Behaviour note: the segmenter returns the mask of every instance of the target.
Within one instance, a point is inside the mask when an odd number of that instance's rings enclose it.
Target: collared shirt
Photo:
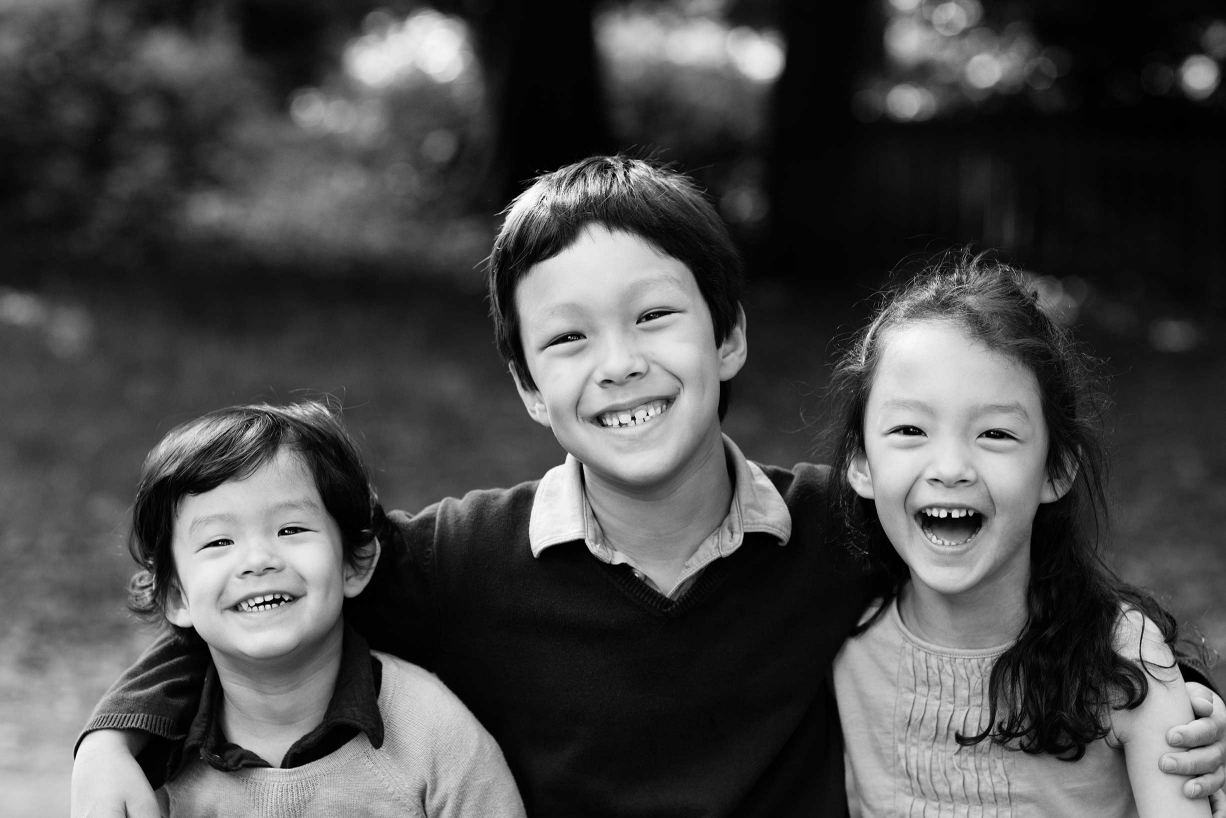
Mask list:
[[[384,735],[383,721],[378,706],[378,695],[381,684],[382,666],[372,654],[366,641],[346,624],[343,638],[341,662],[336,685],[321,724],[292,745],[282,760],[281,768],[297,767],[322,758],[345,744],[360,732],[364,732],[375,749],[382,746]],[[170,760],[169,778],[173,778],[181,771],[187,760],[198,754],[207,764],[222,772],[232,772],[245,767],[272,767],[269,763],[254,753],[228,741],[224,735],[221,716],[223,692],[215,665],[210,663],[204,682],[200,707],[190,728],[180,757]]]
[[[758,466],[748,461],[730,438],[723,435],[723,445],[733,480],[734,490],[729,512],[719,527],[706,537],[686,563],[674,586],[667,590],[659,588],[630,556],[618,551],[607,543],[585,492],[582,465],[576,458],[568,454],[565,463],[548,471],[538,485],[529,523],[529,537],[533,556],[537,557],[550,546],[582,540],[593,555],[605,563],[628,565],[637,577],[668,598],[677,599],[685,593],[705,567],[718,558],[728,556],[741,547],[746,532],[763,532],[773,535],[784,546],[791,536],[791,517],[783,497]]]

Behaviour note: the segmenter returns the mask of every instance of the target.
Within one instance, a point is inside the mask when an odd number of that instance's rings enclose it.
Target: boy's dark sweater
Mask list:
[[[817,816],[845,814],[841,738],[829,675],[833,658],[870,598],[867,582],[841,545],[831,542],[826,468],[802,464],[791,471],[765,466],[792,514],[792,539],[783,547],[770,535],[749,533],[740,549],[708,566],[684,597],[672,602],[637,580],[626,565],[610,565],[593,558],[582,541],[554,546],[535,559],[529,547],[528,526],[537,483],[445,500],[412,517],[394,511],[374,581],[346,610],[346,617],[375,647],[431,669],[462,699],[500,743],[533,818],[553,816]],[[196,708],[206,654],[190,654],[162,639],[106,694],[88,727],[137,727],[172,740],[180,740]]]

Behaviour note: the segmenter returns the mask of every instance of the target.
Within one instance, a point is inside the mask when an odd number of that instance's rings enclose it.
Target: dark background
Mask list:
[[[415,508],[447,494],[535,478],[563,456],[550,434],[528,421],[493,347],[479,273],[502,208],[533,174],[600,150],[653,153],[695,175],[711,193],[748,260],[750,363],[738,378],[727,428],[751,458],[782,464],[820,458],[828,358],[889,273],[956,244],[996,249],[1037,277],[1045,297],[1095,347],[1112,379],[1115,525],[1112,562],[1127,579],[1150,587],[1218,650],[1226,646],[1226,453],[1220,405],[1226,395],[1224,173],[1226,14],[1210,1],[1154,3],[1146,15],[1119,4],[1046,0],[876,0],[838,4],[788,0],[440,0],[436,5],[327,0],[13,0],[0,7],[0,371],[6,391],[0,434],[0,796],[4,815],[65,814],[73,738],[102,690],[151,638],[125,612],[127,509],[143,455],[174,423],[230,403],[328,393],[342,399],[389,506]]]

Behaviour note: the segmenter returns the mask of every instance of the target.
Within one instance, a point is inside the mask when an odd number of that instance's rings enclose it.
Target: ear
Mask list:
[[[531,418],[547,428],[551,428],[547,409],[539,390],[524,387],[519,376],[512,370],[512,377],[515,383],[517,391]]]
[[[165,604],[165,618],[175,626],[186,629],[193,627],[189,606],[184,598],[177,581],[174,581],[168,591]]]
[[[746,317],[742,306],[738,304],[737,309],[737,319],[728,336],[719,346],[719,381],[728,381],[737,374],[746,362],[747,356],[747,326]]]
[[[1039,498],[1040,503],[1052,503],[1062,498],[1070,489],[1075,480],[1078,469],[1076,460],[1070,457],[1065,459],[1064,466],[1065,477],[1056,477],[1049,473],[1042,487]]]
[[[862,451],[853,457],[847,468],[847,477],[850,485],[859,496],[865,499],[876,499],[870,470],[866,454]]]
[[[372,577],[381,552],[381,546],[377,537],[374,537],[368,545],[362,548],[359,555],[366,562],[362,568],[355,568],[346,561],[343,567],[343,595],[347,598],[355,597],[363,591]]]

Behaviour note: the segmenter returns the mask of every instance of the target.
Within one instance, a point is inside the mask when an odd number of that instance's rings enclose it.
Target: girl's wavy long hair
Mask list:
[[[989,719],[982,733],[957,737],[964,746],[988,739],[1032,753],[1050,753],[1073,761],[1082,757],[1087,744],[1108,735],[1110,708],[1136,708],[1148,692],[1147,672],[1116,652],[1116,621],[1122,609],[1135,608],[1155,623],[1168,645],[1177,641],[1177,622],[1152,597],[1120,580],[1103,561],[1101,550],[1109,531],[1106,491],[1108,461],[1102,425],[1107,402],[1097,374],[1098,364],[1040,305],[1034,280],[990,255],[963,250],[947,253],[918,275],[886,292],[872,320],[851,339],[835,367],[831,387],[836,406],[832,424],[835,497],[850,543],[872,566],[883,602],[861,631],[881,616],[909,578],[909,570],[887,539],[872,501],[859,497],[848,482],[847,467],[863,450],[865,409],[881,355],[893,329],[919,321],[953,322],[981,344],[1026,366],[1036,376],[1049,437],[1047,472],[1055,480],[1073,479],[1071,488],[1060,500],[1039,506],[1032,530],[1027,622],[1017,640],[995,663],[989,682]]]

